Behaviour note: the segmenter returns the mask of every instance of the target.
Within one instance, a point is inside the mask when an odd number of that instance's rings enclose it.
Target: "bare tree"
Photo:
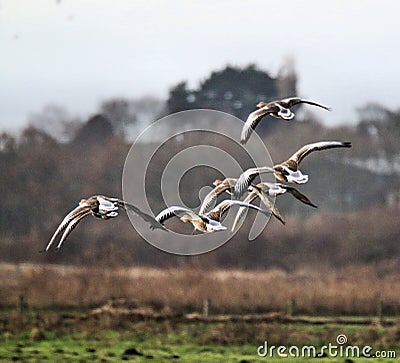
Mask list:
[[[127,126],[132,124],[136,122],[137,118],[136,114],[131,102],[127,99],[123,98],[114,98],[109,100],[103,101],[100,106],[100,113],[108,119],[109,119],[111,123],[116,134],[124,134]]]
[[[37,130],[42,130],[57,140],[63,142],[69,142],[75,134],[77,130],[81,125],[81,120],[77,117],[71,116],[67,110],[59,105],[50,104],[45,106],[43,110],[39,112],[31,113],[28,117],[28,123]]]

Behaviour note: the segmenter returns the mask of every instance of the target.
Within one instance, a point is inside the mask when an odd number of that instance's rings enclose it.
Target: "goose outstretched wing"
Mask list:
[[[330,111],[331,109],[330,107],[323,105],[314,101],[305,99],[298,97],[290,97],[292,98],[287,98],[276,102],[279,102],[283,107],[290,108],[298,104],[302,103],[311,105],[319,107]]]
[[[256,110],[249,114],[248,118],[243,126],[241,134],[241,138],[240,143],[245,144],[248,140],[249,139],[251,134],[263,117],[275,111],[275,107],[270,107],[267,103],[267,105]]]
[[[90,206],[86,204],[81,204],[67,214],[60,224],[56,230],[48,243],[45,248],[44,251],[48,251],[51,246],[60,233],[63,232],[74,219],[79,217],[83,215],[87,212],[91,210]]]
[[[161,211],[155,218],[156,221],[162,224],[167,220],[175,216],[177,216],[181,214],[186,214],[195,219],[200,218],[198,215],[191,210],[187,208],[179,206],[171,206]]]
[[[341,148],[345,147],[348,148],[352,146],[351,142],[333,141],[321,141],[314,143],[308,144],[304,146],[294,153],[288,160],[293,160],[298,164],[307,156],[311,153],[315,151],[320,151],[328,149],[337,148]]]

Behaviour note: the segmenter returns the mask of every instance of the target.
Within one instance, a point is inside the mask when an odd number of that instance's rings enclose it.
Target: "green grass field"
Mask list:
[[[20,361],[25,362],[118,362],[122,361],[143,362],[147,361],[162,362],[277,362],[310,362],[310,358],[319,362],[345,363],[346,357],[326,358],[277,357],[257,357],[257,347],[267,340],[269,344],[291,346],[314,345],[318,348],[329,343],[336,344],[336,335],[345,334],[348,339],[348,344],[361,346],[370,345],[374,350],[391,350],[399,354],[400,328],[393,319],[385,325],[373,324],[360,324],[360,318],[351,318],[355,322],[349,324],[349,317],[346,324],[319,319],[319,323],[315,323],[315,318],[307,322],[295,322],[291,323],[254,321],[248,322],[239,320],[222,322],[192,321],[171,318],[165,319],[135,319],[125,316],[93,316],[80,312],[54,312],[42,311],[19,314],[14,311],[1,311],[0,362]],[[371,362],[397,362],[399,358],[370,358]],[[350,358],[353,362],[365,362],[366,358]]]

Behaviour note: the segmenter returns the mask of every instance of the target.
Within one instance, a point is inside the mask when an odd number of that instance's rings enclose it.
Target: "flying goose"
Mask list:
[[[153,229],[159,228],[160,229],[166,229],[152,217],[133,205],[117,198],[112,198],[101,195],[96,195],[86,199],[82,199],[77,207],[70,212],[66,216],[56,230],[46,247],[44,251],[48,251],[51,246],[59,235],[63,232],[60,240],[56,248],[59,249],[68,236],[80,221],[85,217],[89,215],[102,219],[108,219],[117,217],[119,208],[126,210],[130,209],[146,221],[150,223],[150,228]]]
[[[276,118],[288,121],[293,119],[295,115],[290,108],[297,104],[304,103],[330,110],[330,107],[328,107],[313,101],[304,99],[297,97],[294,97],[285,99],[274,101],[268,103],[264,102],[260,102],[256,105],[258,109],[252,112],[248,117],[242,129],[241,138],[241,143],[244,144],[248,141],[252,132],[264,116],[270,115]]]
[[[175,206],[169,207],[159,213],[156,217],[156,221],[162,224],[168,219],[177,215],[182,215],[180,218],[182,222],[192,224],[196,230],[203,232],[213,232],[225,230],[228,228],[221,224],[222,217],[231,206],[238,205],[242,207],[255,209],[268,216],[269,215],[268,211],[251,204],[236,200],[224,200],[210,211],[205,214],[198,214],[187,208],[179,206]]]
[[[305,145],[296,152],[287,160],[279,164],[274,165],[273,168],[267,167],[252,168],[247,170],[239,176],[234,192],[235,198],[241,197],[247,190],[249,186],[258,174],[265,173],[269,173],[273,172],[275,176],[279,181],[300,184],[306,183],[308,180],[308,175],[304,175],[298,168],[300,163],[306,156],[315,151],[319,151],[333,148],[352,147],[351,142],[331,141],[322,141]]]
[[[278,209],[274,203],[270,201],[268,197],[275,197],[283,194],[287,192],[293,195],[294,197],[302,202],[315,208],[318,207],[310,201],[310,199],[293,187],[279,183],[270,183],[264,182],[256,185],[250,185],[248,189],[249,192],[243,202],[250,203],[254,200],[259,197],[263,203],[265,205],[269,208],[274,216],[284,224],[285,222]],[[232,227],[232,231],[235,229],[237,224],[242,217],[245,211],[241,206],[236,216]]]

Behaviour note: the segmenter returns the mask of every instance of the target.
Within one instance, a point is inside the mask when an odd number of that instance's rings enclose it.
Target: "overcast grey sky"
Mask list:
[[[396,109],[400,108],[400,1],[392,0],[303,1],[276,0],[272,1],[216,0],[187,1],[181,0],[95,0],[37,0],[33,1],[13,0],[0,0],[0,129],[14,130],[25,125],[29,112],[40,112],[47,104],[57,104],[65,107],[71,114],[85,117],[96,110],[100,101],[114,96],[135,97],[152,94],[165,98],[170,87],[182,80],[188,80],[191,87],[195,86],[213,70],[222,68],[228,63],[242,67],[252,62],[274,75],[287,57],[293,57],[299,77],[298,89],[300,95],[334,107],[332,112],[319,114],[327,124],[354,123],[357,118],[355,109],[372,100]]]

